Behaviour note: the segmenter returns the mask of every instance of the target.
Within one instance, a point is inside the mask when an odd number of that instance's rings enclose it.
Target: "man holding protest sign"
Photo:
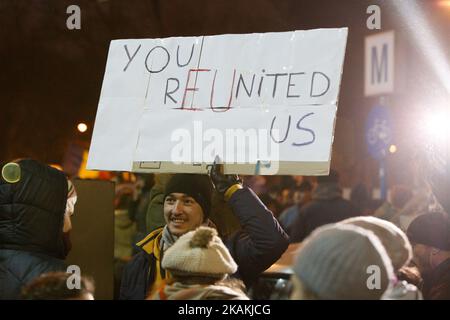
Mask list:
[[[206,177],[192,174],[206,173],[217,155],[221,158],[227,173],[265,175],[284,174],[307,175],[327,175],[329,171],[340,84],[348,30],[344,28],[252,34],[233,34],[193,37],[174,37],[162,39],[124,39],[111,41],[87,167],[91,170],[105,170],[160,173],[183,173],[173,176],[165,192],[164,204],[165,226],[153,232],[138,244],[141,250],[126,268],[121,289],[121,299],[144,299],[169,276],[160,264],[163,253],[179,236],[208,223],[211,192],[211,182]],[[287,236],[269,211],[251,190],[242,186],[236,176],[223,176],[214,164],[211,179],[216,188],[227,200],[241,224],[242,230],[225,242],[238,266],[237,274],[248,285],[280,256],[287,247]]]
[[[125,268],[123,276],[120,295],[120,299],[144,299],[151,294],[171,276],[162,268],[161,263],[164,252],[182,235],[202,225],[208,225],[211,202],[212,186],[207,176],[192,174],[177,174],[172,177],[166,187],[164,202],[164,214],[166,225],[162,228],[157,229],[137,244],[141,250]],[[219,165],[215,164],[211,172],[211,180],[215,188],[228,202],[241,223],[242,229],[224,241],[232,256],[238,265],[236,276],[242,279],[247,286],[262,272],[276,261],[286,249],[288,245],[288,237],[270,212],[250,189],[243,187],[238,175],[223,175],[220,171]]]

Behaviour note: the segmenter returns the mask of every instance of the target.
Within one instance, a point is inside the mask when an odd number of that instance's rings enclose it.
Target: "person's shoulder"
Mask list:
[[[438,278],[442,284],[444,284],[449,291],[450,294],[450,258],[448,258],[437,267],[440,269],[440,270],[438,274]]]
[[[284,210],[283,211],[280,215],[280,220],[281,220],[286,217],[288,217],[293,214],[298,213],[299,208],[298,205],[292,205],[294,206],[289,207]]]
[[[321,201],[316,200],[312,200],[304,205],[299,209],[299,215],[306,215],[310,214],[315,211],[322,208],[326,204]]]
[[[26,250],[8,250],[12,261],[15,263],[25,263],[42,266],[56,267],[61,267],[61,268],[65,266],[64,260],[57,258],[51,256],[43,253],[38,252],[34,252]]]
[[[222,285],[219,284],[215,285],[211,285],[207,287],[208,292],[207,297],[212,300],[249,300],[249,298],[240,290],[233,289],[225,285]]]
[[[343,198],[339,198],[334,201],[334,202],[332,206],[329,207],[334,208],[334,211],[338,214],[342,215],[344,217],[349,217],[360,216],[361,214],[360,209],[356,206],[350,201]]]
[[[354,211],[359,209],[350,201],[341,197],[339,197],[334,200],[335,204],[335,205],[339,205],[343,207],[345,207]]]
[[[124,273],[129,274],[127,275],[137,274],[141,271],[146,269],[148,267],[150,258],[148,254],[145,251],[141,250],[133,256],[125,265],[124,269]]]
[[[151,250],[153,242],[158,240],[161,237],[164,227],[165,226],[157,228],[156,229],[152,231],[144,238],[137,243],[136,244],[137,247],[149,253]]]

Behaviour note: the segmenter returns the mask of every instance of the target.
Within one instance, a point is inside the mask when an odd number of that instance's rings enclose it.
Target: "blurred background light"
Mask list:
[[[440,42],[436,36],[437,32],[435,32],[423,13],[423,9],[420,1],[394,1],[393,4],[413,39],[439,79],[446,89],[447,93],[450,93],[450,70],[449,61],[444,50],[440,45]],[[450,3],[450,1],[446,1],[440,0],[443,4]]]
[[[442,109],[437,109],[437,111],[433,111],[425,114],[422,119],[419,126],[419,136],[423,141],[428,148],[432,148],[433,151],[443,151],[447,148],[450,141],[450,131],[449,126],[450,122],[450,114],[448,110]]]
[[[82,133],[86,132],[88,128],[86,124],[84,123],[79,123],[77,126],[78,131]]]
[[[391,153],[395,153],[397,150],[397,146],[395,145],[391,145],[389,148],[389,152]]]
[[[450,9],[450,0],[440,0],[438,1],[437,2],[438,6]]]

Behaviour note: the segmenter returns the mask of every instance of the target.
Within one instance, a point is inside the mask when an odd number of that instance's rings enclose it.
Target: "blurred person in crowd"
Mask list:
[[[135,195],[132,202],[130,204],[128,210],[128,214],[131,220],[136,223],[136,231],[133,243],[137,242],[148,234],[147,230],[146,219],[147,211],[150,204],[150,195],[152,188],[154,184],[154,174],[147,174],[137,173],[136,176],[135,191]]]
[[[312,191],[313,187],[311,183],[305,180],[297,188],[294,193],[294,205],[290,207],[283,211],[279,217],[280,224],[287,233],[291,234],[292,230],[291,229],[293,223],[299,214],[301,208],[309,202],[311,201],[312,197]]]
[[[121,277],[125,264],[130,261],[133,255],[137,253],[137,247],[133,245],[148,234],[146,221],[147,215],[147,211],[150,205],[152,188],[154,184],[154,175],[138,173],[123,182],[123,178],[116,189],[115,227],[114,236],[115,234],[114,255],[114,295],[115,299],[119,299]]]
[[[247,177],[249,178],[245,178],[245,183],[244,185],[248,187],[254,191],[259,197],[263,194],[267,193],[268,189],[267,188],[267,180],[265,176],[258,175],[254,175],[252,176]]]
[[[286,208],[292,205],[293,200],[293,196],[290,188],[288,187],[284,187],[281,185],[275,185],[271,186],[268,193],[265,194],[275,201],[278,212],[279,213],[283,212]]]
[[[149,198],[149,203],[146,214],[146,234],[147,234],[165,225],[164,214],[164,209],[163,211],[164,203],[164,196],[165,186],[172,176],[171,174],[155,174],[154,184],[150,191]]]
[[[290,229],[291,243],[301,242],[316,228],[323,225],[340,221],[351,217],[360,216],[359,211],[348,201],[342,198],[342,191],[339,185],[339,178],[338,173],[334,170],[330,170],[329,176],[318,176],[316,185],[312,192],[312,200],[301,208],[298,215],[292,224]]]
[[[285,175],[279,177],[281,178],[279,183],[282,189],[295,189],[299,187],[305,180],[305,179],[303,176],[299,175]]]
[[[413,260],[417,266],[421,274],[423,281],[421,289],[426,300],[450,300],[450,218],[446,213],[438,212],[432,212],[418,216],[409,226],[407,232],[407,236],[412,244],[414,257]]]
[[[282,191],[279,185],[274,185],[270,187],[268,192],[267,195],[268,195],[274,200],[278,203],[280,204],[281,202],[281,193]]]
[[[280,206],[276,200],[277,199],[273,199],[269,194],[262,194],[260,197],[260,199],[265,206],[271,211],[274,216],[275,217],[277,217],[279,215],[280,211]]]
[[[128,262],[132,259],[136,233],[137,233],[136,222],[130,218],[129,209],[133,200],[133,193],[124,193],[118,198],[114,212],[114,299],[119,297],[121,278],[124,266]]]
[[[356,208],[360,213],[362,215],[369,215],[372,213],[371,206],[371,199],[369,195],[369,193],[365,185],[361,183],[359,183],[351,190],[350,201]]]
[[[414,170],[415,191],[411,199],[406,203],[402,209],[397,212],[391,221],[399,226],[402,230],[406,231],[410,223],[419,216],[431,212],[443,212],[447,214],[450,207],[450,203],[448,195],[450,194],[450,177],[449,173],[450,166],[448,148],[448,144],[442,144],[437,140],[430,143],[438,142],[436,145],[427,147],[417,151],[412,162]]]
[[[390,259],[383,245],[373,232],[360,227],[348,224],[333,224],[318,228],[303,242],[293,265],[294,274],[292,278],[294,288],[291,297],[294,300],[380,300],[395,277]]]
[[[69,183],[64,173],[49,166],[30,159],[21,159],[1,165],[0,194],[0,299],[19,299],[21,287],[43,273],[54,271],[66,271],[64,260],[71,247],[69,234],[71,229],[70,217],[73,213],[76,195],[73,185]]]
[[[397,216],[398,214],[404,207],[413,197],[413,192],[409,187],[401,185],[396,185],[391,188],[390,198],[386,201],[375,211],[374,216],[389,221],[393,222],[398,225],[398,224],[393,221]]]
[[[173,278],[169,280],[160,287],[153,296],[152,299],[159,300],[249,300],[242,289],[236,289],[234,281],[231,286],[227,277],[237,271],[237,266],[226,247],[218,236],[215,229],[201,226],[194,231],[191,231],[183,235],[166,251],[162,260],[162,267],[166,270],[170,272]]]
[[[383,245],[392,263],[393,269],[396,274],[397,278],[392,287],[384,294],[383,299],[396,300],[422,300],[423,298],[421,293],[415,285],[411,284],[406,281],[401,279],[403,276],[403,269],[407,267],[412,258],[412,250],[411,245],[405,233],[392,223],[385,220],[369,216],[363,216],[346,219],[339,223],[358,226],[371,231],[376,235]]]
[[[77,200],[77,193],[75,188],[72,182],[68,179],[68,191],[67,198],[66,207],[64,215],[63,232],[63,238],[66,257],[70,251],[72,246],[70,235],[72,229],[72,225],[71,218],[74,213],[75,209],[75,205]]]
[[[170,272],[166,271],[161,264],[165,252],[184,234],[201,226],[208,226],[211,208],[212,182],[215,188],[230,205],[241,224],[242,229],[224,241],[232,256],[237,263],[238,269],[235,276],[243,280],[247,287],[263,271],[279,258],[288,245],[288,238],[272,214],[249,188],[243,187],[239,176],[222,174],[221,166],[214,164],[210,176],[193,174],[175,174],[166,185],[164,201],[164,217],[167,225],[152,232],[138,244],[141,250],[125,268],[121,288],[121,299],[144,299],[154,293],[164,281],[171,277]]]
[[[293,175],[295,176],[292,176],[293,179],[295,183],[294,189],[296,186],[297,188],[305,181],[306,181],[304,176],[298,175]]]
[[[76,275],[64,272],[49,272],[39,276],[22,288],[21,298],[27,300],[94,300],[94,292],[95,290],[93,280],[85,277],[79,277],[79,279],[73,279]],[[68,284],[73,285],[77,281],[79,281],[80,287],[75,286],[71,289]]]
[[[282,212],[293,204],[293,193],[294,195],[293,189],[292,189],[289,187],[284,187],[286,188],[282,188],[280,196],[278,201],[280,208],[280,212]]]
[[[436,203],[435,199],[430,189],[426,187],[417,189],[413,196],[403,207],[403,208],[397,211],[390,221],[397,225],[399,227],[406,232],[410,223],[417,217],[421,215],[425,214],[433,210],[432,208]]]
[[[303,202],[307,199],[309,201],[311,200],[313,187],[313,183],[309,180],[304,179],[300,184],[296,185],[293,191],[293,197],[292,199],[295,205]]]
[[[450,151],[450,138],[447,130],[446,134],[442,133],[432,139],[428,139],[426,147],[418,149],[415,161],[413,162],[418,180],[423,180],[430,189],[440,206],[447,215],[450,216]],[[448,122],[448,111],[446,111],[447,119]],[[448,104],[444,107],[448,110]]]

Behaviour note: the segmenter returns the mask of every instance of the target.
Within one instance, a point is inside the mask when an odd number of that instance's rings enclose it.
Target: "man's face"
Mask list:
[[[171,193],[165,198],[164,205],[164,217],[170,232],[175,235],[180,236],[199,227],[203,222],[203,212],[201,206],[196,202],[194,198],[182,193]]]
[[[431,251],[432,249],[428,246],[421,244],[414,244],[412,245],[413,249],[413,261],[416,266],[417,266],[419,270],[422,275],[426,274],[432,271],[431,260]]]

